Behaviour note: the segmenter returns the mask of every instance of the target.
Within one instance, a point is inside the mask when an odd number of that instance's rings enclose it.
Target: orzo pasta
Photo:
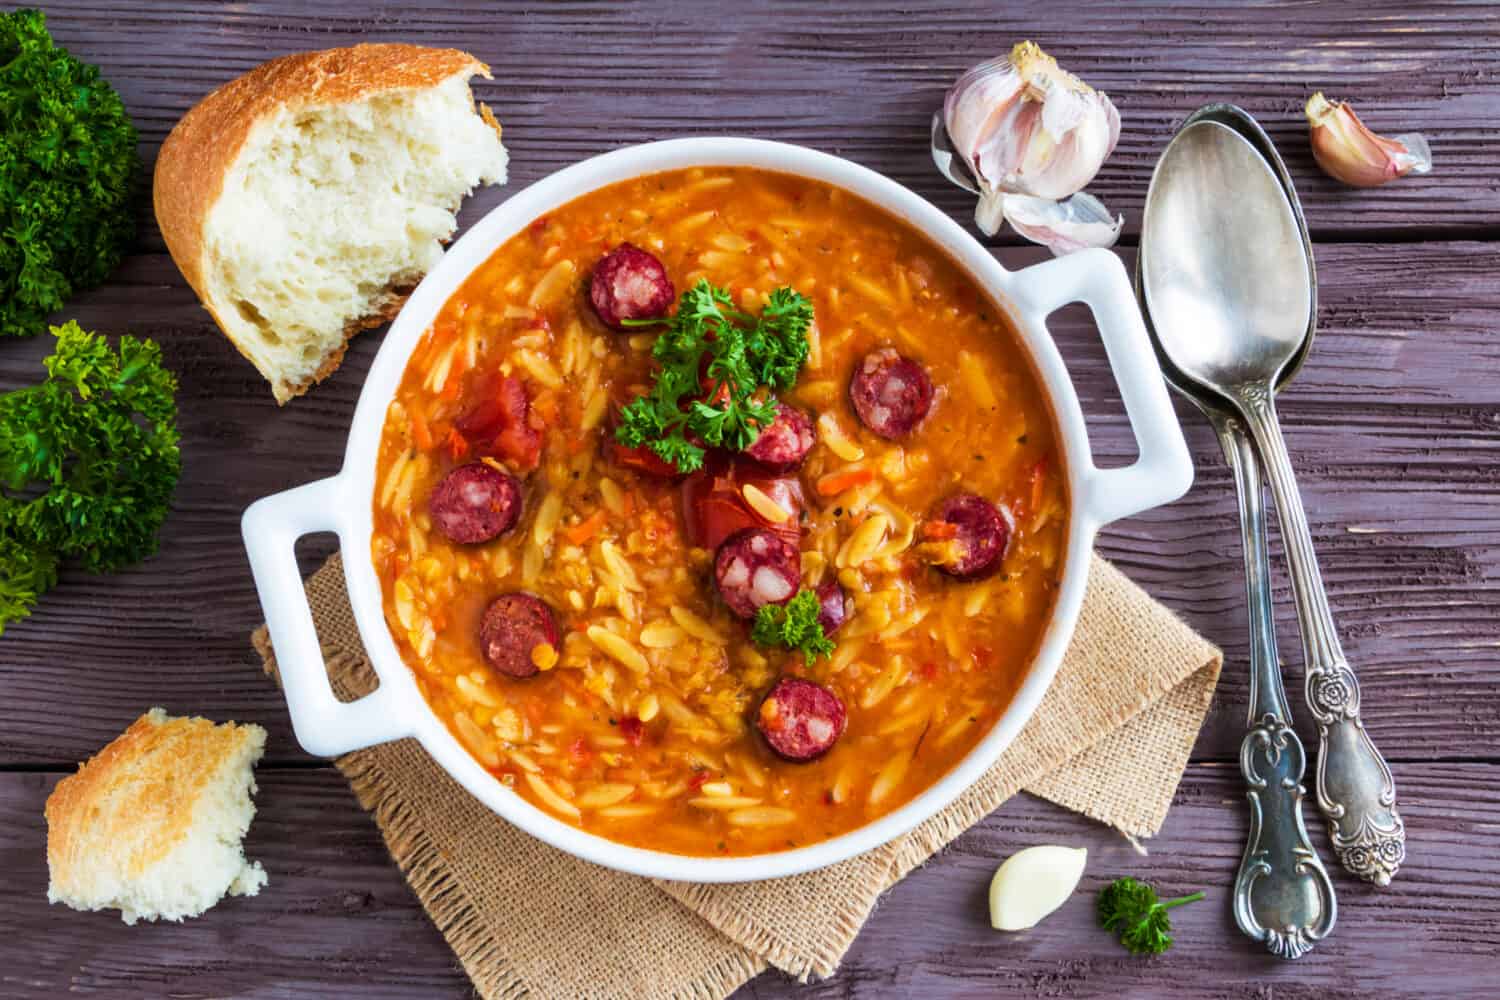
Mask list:
[[[1051,417],[1006,316],[923,235],[845,191],[811,180],[735,167],[661,173],[594,191],[539,220],[499,248],[446,304],[413,354],[384,424],[376,481],[372,546],[390,629],[424,696],[474,757],[518,794],[562,820],[619,842],[694,856],[784,850],[842,834],[896,808],[953,768],[1002,714],[1029,666],[1050,613],[1061,566],[1067,506]],[[774,401],[758,388],[746,404],[764,408],[741,452],[709,447],[701,470],[682,476],[671,452],[621,444],[622,406],[649,393],[665,366],[652,353],[679,293],[713,286],[722,291],[721,308],[760,323],[800,292],[812,309],[804,360]],[[816,635],[806,654],[767,641],[762,627]],[[740,387],[702,375],[702,402],[722,406]],[[689,450],[709,443],[693,431],[682,438]]]

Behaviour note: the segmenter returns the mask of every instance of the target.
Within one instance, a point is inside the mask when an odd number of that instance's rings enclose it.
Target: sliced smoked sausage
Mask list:
[[[539,672],[533,657],[533,649],[545,643],[557,648],[559,644],[558,628],[551,609],[540,599],[527,593],[513,592],[498,596],[490,602],[481,620],[480,633],[481,652],[492,667],[501,673],[514,678],[527,678]]]
[[[428,499],[428,512],[436,529],[452,541],[464,544],[474,544],[488,541],[511,529],[522,513],[522,497],[520,483],[513,475],[484,462],[473,462],[454,468],[434,488]]]
[[[802,411],[778,401],[775,405],[777,418],[762,430],[744,453],[771,471],[786,472],[800,465],[815,443],[815,436],[812,419]]]
[[[590,302],[600,320],[613,329],[624,330],[623,320],[660,318],[667,313],[675,297],[675,289],[662,263],[652,254],[627,242],[621,244],[604,256],[594,268],[590,283]]]
[[[831,636],[848,618],[848,605],[845,591],[835,579],[827,579],[815,591],[819,604],[818,622],[822,627],[825,636]]]
[[[753,619],[760,607],[770,604],[784,604],[796,594],[801,582],[800,554],[796,545],[781,534],[768,529],[749,528],[732,535],[719,546],[715,559],[715,580],[721,597],[732,612],[743,619]]]
[[[849,385],[850,401],[859,419],[872,431],[883,438],[898,439],[907,435],[921,422],[931,408],[934,392],[931,380],[924,368],[917,362],[901,355],[891,348],[882,348],[865,356],[856,368]]]
[[[829,750],[843,733],[847,720],[846,708],[836,694],[815,682],[795,677],[782,677],[765,697],[757,714],[757,726],[771,749],[782,758],[794,762],[807,762],[821,756]]]
[[[945,544],[944,557],[935,563],[938,568],[959,579],[977,579],[991,575],[1000,568],[1012,533],[1012,521],[1008,511],[975,494],[959,493],[944,500],[933,514],[931,521],[951,525],[951,537]]]

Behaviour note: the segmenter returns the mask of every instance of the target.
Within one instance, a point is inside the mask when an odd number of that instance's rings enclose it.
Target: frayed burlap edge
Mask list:
[[[1170,699],[1186,699],[1185,709],[1195,712],[1200,721],[1209,708],[1222,662],[1215,658],[1176,687],[1113,719],[1111,730],[1081,749],[1076,755],[1062,762],[1037,758],[1019,774],[1005,775],[1006,781],[983,799],[964,794],[899,842],[891,885],[996,809],[1019,790],[1057,801],[1049,792],[1058,783],[1066,767],[1074,767],[1098,752],[1099,748],[1115,741],[1117,735],[1149,709],[1160,709]],[[1137,838],[1155,836],[1180,779],[1162,786],[1166,793],[1153,823],[1139,818],[1133,820],[1091,804],[1068,801],[1057,803]],[[1189,738],[1176,749],[1180,755],[1157,760],[1163,773],[1181,775],[1185,770],[1193,741]],[[1066,796],[1067,786],[1060,790]]]
[[[373,816],[390,853],[429,916],[443,936],[477,990],[485,998],[519,998],[528,995],[525,983],[508,967],[470,899],[458,883],[446,859],[426,835],[419,816],[403,800],[371,753],[355,753],[339,759],[338,768],[349,782],[359,803]]]
[[[857,937],[888,887],[882,879],[894,862],[900,843],[899,839],[842,863],[873,874],[867,899],[842,898],[844,903],[828,923],[819,924],[819,933],[806,935],[793,945],[758,914],[741,909],[737,895],[721,883],[690,883],[659,881],[655,883],[670,897],[682,903],[734,943],[764,958],[769,964],[804,984],[814,979],[823,979],[835,974],[851,942]],[[806,878],[794,875],[786,879]]]
[[[419,816],[401,799],[399,793],[372,753],[360,752],[339,759],[338,768],[349,781],[361,805],[372,814],[395,861],[481,996],[487,1000],[519,998],[531,995],[525,983],[509,967],[492,934],[453,875],[450,861],[428,839]],[[766,968],[740,949],[728,948],[723,961],[700,978],[682,984],[668,995],[675,1000],[721,1000]]]

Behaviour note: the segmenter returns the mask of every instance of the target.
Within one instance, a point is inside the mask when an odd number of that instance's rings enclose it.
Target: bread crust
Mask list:
[[[258,123],[281,112],[360,101],[384,92],[435,87],[456,75],[491,77],[488,67],[466,51],[403,44],[361,44],[356,46],[293,54],[269,61],[211,91],[180,120],[163,143],[153,173],[153,205],[158,224],[174,262],[221,330],[248,359],[246,349],[234,339],[207,295],[204,233],[209,215],[222,193],[226,179]],[[396,314],[405,297],[393,288],[394,304],[375,315],[354,320],[346,326],[344,347],[330,354],[314,377],[297,386],[272,385],[279,404],[301,393],[337,368],[349,338],[362,329],[377,326]],[[498,133],[499,125],[482,104],[479,112]]]
[[[152,709],[55,787],[43,808],[48,826],[47,853],[54,898],[87,897],[89,885],[111,870],[127,878],[137,876],[167,855],[185,837],[194,820],[193,804],[226,760],[249,743],[258,751],[264,746],[265,731],[256,725],[217,724],[199,717],[169,717],[160,709]],[[122,858],[122,845],[138,845]]]

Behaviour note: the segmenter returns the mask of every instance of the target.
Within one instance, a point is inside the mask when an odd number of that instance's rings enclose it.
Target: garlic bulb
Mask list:
[[[991,924],[997,930],[1014,931],[1030,928],[1061,906],[1074,891],[1083,873],[1087,858],[1087,849],[1047,845],[1025,848],[1011,856],[997,870],[990,886],[989,901]]]
[[[989,236],[997,232],[1007,213],[1007,195],[1059,201],[1072,197],[1091,181],[1119,140],[1120,116],[1109,98],[1064,70],[1035,44],[1028,41],[1017,44],[1008,55],[977,64],[961,76],[944,100],[941,135],[935,121],[933,155],[940,169],[953,181],[980,194],[975,223]],[[1016,209],[1034,231],[1052,232],[1036,225],[1038,206],[1027,202]],[[1056,252],[1068,252],[1044,240]]]
[[[1335,179],[1356,187],[1375,187],[1412,172],[1424,175],[1432,169],[1431,152],[1423,135],[1412,133],[1389,138],[1378,135],[1366,127],[1346,102],[1329,102],[1319,91],[1306,102],[1305,111],[1309,122],[1313,154],[1319,166]]]

